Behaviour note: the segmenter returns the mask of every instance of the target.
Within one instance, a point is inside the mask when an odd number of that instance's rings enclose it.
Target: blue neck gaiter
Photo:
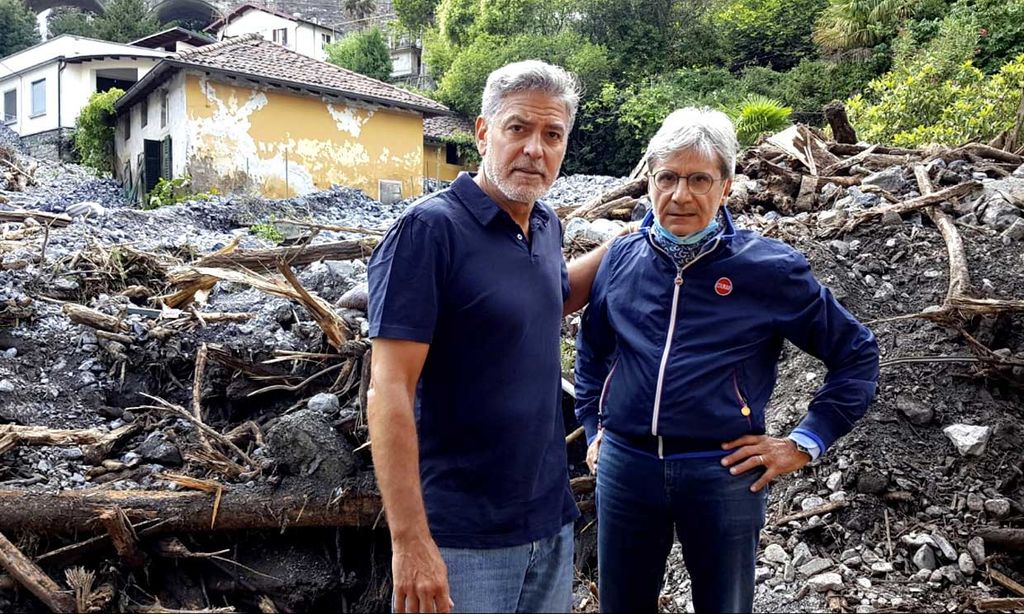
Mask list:
[[[649,232],[652,241],[666,253],[678,267],[682,267],[698,256],[702,251],[706,244],[720,234],[722,224],[718,217],[723,215],[721,209],[716,216],[704,229],[683,237],[678,237],[662,226],[654,215]]]

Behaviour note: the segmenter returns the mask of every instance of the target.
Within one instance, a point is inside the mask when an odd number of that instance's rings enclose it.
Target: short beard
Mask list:
[[[502,167],[492,157],[484,155],[482,159],[483,172],[488,181],[493,184],[504,197],[511,201],[531,205],[541,198],[550,189],[550,184],[540,188],[531,188],[523,186],[517,186],[506,180],[506,175],[510,171],[510,167]]]

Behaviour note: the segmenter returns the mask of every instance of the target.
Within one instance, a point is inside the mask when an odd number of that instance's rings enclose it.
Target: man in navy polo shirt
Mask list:
[[[584,306],[606,245],[566,266],[561,251],[561,223],[550,207],[537,201],[557,178],[580,94],[576,78],[562,69],[536,60],[507,65],[488,76],[475,136],[483,161],[476,177],[462,173],[449,188],[412,205],[387,234],[370,259],[370,335],[373,339],[372,381],[368,409],[373,458],[391,533],[393,556],[394,606],[397,612],[500,611],[568,612],[571,608],[573,521],[579,515],[568,486],[560,382],[560,328],[563,315]]]

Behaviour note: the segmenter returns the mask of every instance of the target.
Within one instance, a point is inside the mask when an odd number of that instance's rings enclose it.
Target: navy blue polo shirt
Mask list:
[[[560,337],[563,303],[568,295],[568,276],[561,250],[561,223],[549,206],[537,202],[531,211],[529,236],[475,184],[471,176],[462,172],[450,188],[411,206],[387,233],[368,263],[370,337],[410,340],[430,344],[417,392],[416,407],[422,488],[430,531],[439,547],[492,548],[519,545],[551,536],[579,515],[569,488],[561,404]]]

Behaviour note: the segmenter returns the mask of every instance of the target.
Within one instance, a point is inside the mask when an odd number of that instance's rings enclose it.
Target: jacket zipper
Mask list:
[[[613,365],[605,379],[599,399],[598,412],[599,418],[603,417],[603,406],[608,392],[611,379],[617,366],[617,361]]]
[[[733,371],[733,379],[735,394],[740,406],[740,413],[748,419],[748,424],[752,429],[751,410],[748,404],[742,394],[738,382],[738,374],[736,368]]]
[[[651,429],[652,435],[658,436],[657,429],[664,379],[676,322],[680,289],[684,283],[683,272],[702,258],[716,249],[721,239],[719,236],[715,241],[711,248],[703,252],[687,264],[678,268],[674,284],[673,296],[669,326],[660,366],[655,395]],[[662,442],[659,436],[659,457],[663,457],[662,452]],[[654,247],[660,251],[665,252],[655,245]]]

